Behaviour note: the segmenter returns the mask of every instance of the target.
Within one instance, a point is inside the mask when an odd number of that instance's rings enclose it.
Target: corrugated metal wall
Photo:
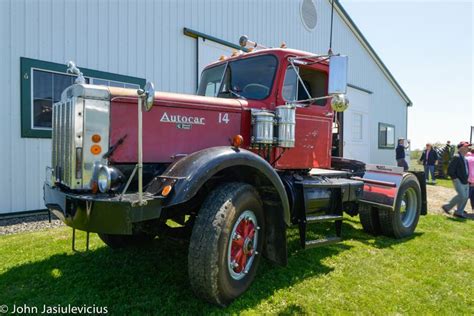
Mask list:
[[[193,93],[196,87],[196,40],[183,35],[183,28],[188,27],[231,42],[237,42],[240,35],[247,34],[252,38],[269,46],[277,46],[284,40],[289,47],[320,53],[327,52],[329,39],[330,5],[328,0],[316,0],[318,23],[313,33],[305,30],[300,17],[300,0],[229,1],[207,0],[180,0],[176,1],[128,0],[67,0],[0,0],[0,93],[2,97],[0,123],[0,213],[38,209],[43,208],[42,185],[46,167],[50,160],[50,139],[20,138],[20,56],[60,63],[73,59],[81,67],[151,79],[160,90]],[[349,82],[374,92],[371,96],[371,134],[376,134],[378,121],[395,124],[397,136],[406,136],[406,104],[349,28],[336,13],[334,23],[333,50],[350,56]],[[371,156],[380,163],[393,163],[393,150],[378,151],[376,137],[371,140]]]

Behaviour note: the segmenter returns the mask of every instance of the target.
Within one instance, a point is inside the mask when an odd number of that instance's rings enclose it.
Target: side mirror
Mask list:
[[[349,101],[347,97],[343,94],[337,94],[333,96],[331,102],[331,108],[336,112],[342,112],[346,110],[349,106]]]
[[[329,82],[328,93],[329,95],[346,94],[347,90],[348,56],[337,56],[335,55],[330,57],[329,68]]]
[[[155,92],[154,86],[152,82],[148,81],[147,81],[145,86],[144,89],[145,95],[145,99],[144,108],[147,112],[151,110],[154,104]]]

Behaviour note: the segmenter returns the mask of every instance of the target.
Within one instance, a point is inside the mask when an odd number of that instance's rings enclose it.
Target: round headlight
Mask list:
[[[119,170],[115,168],[106,166],[102,166],[99,170],[97,181],[98,187],[101,193],[105,193],[111,190],[116,190],[122,183],[123,178],[123,174]]]
[[[111,184],[111,179],[110,174],[107,167],[101,167],[98,174],[98,179],[97,181],[100,192],[104,193],[110,190]]]

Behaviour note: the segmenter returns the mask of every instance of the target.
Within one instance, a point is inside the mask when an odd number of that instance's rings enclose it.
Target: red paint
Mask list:
[[[230,139],[240,132],[241,103],[235,100],[227,99],[221,99],[193,96],[191,98],[177,94],[157,93],[155,105],[150,112],[143,112],[143,158],[145,163],[170,162],[184,154],[190,154],[196,151],[213,146],[230,145]],[[126,133],[127,137],[122,145],[118,147],[111,158],[114,162],[127,163],[137,162],[137,99],[117,98],[111,104],[111,131],[110,144],[114,144]],[[222,120],[224,114],[227,114],[226,118],[227,123]],[[221,122],[219,124],[219,115],[221,115]]]
[[[242,219],[238,225],[236,231],[237,236],[231,236],[232,240],[231,251],[231,261],[238,264],[233,268],[235,272],[239,273],[245,270],[248,260],[254,253],[255,233],[256,228],[252,220]]]
[[[238,134],[242,135],[244,140],[242,147],[249,148],[251,133],[250,108],[274,110],[276,106],[285,104],[281,94],[281,89],[288,64],[287,58],[291,56],[309,55],[304,52],[285,49],[269,49],[232,58],[229,60],[245,58],[265,54],[273,54],[278,58],[279,65],[271,92],[267,98],[261,101],[215,98],[189,95],[157,92],[154,106],[151,111],[143,113],[143,154],[145,163],[172,162],[176,157],[210,147],[230,144],[232,137]],[[278,169],[287,169],[330,168],[330,152],[332,140],[332,112],[328,101],[325,106],[313,106],[297,109],[296,140],[295,148],[287,150],[274,167]],[[111,118],[110,145],[114,144],[126,134],[127,138],[111,157],[111,161],[123,163],[135,163],[137,159],[137,101],[135,97],[123,95],[112,96],[111,109]],[[185,116],[185,120],[192,118],[191,124],[163,122],[165,112],[167,118]],[[324,63],[310,67],[328,73],[328,65]],[[271,155],[271,161],[280,155],[281,149],[273,148]]]

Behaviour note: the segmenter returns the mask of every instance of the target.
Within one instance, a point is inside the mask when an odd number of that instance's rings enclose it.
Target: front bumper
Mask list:
[[[46,207],[62,220],[65,224],[79,230],[91,232],[113,234],[133,234],[133,224],[136,223],[158,218],[160,217],[162,208],[162,197],[144,194],[144,198],[145,204],[140,206],[137,202],[138,198],[137,194],[126,194],[121,198],[118,196],[86,194],[68,193],[62,191],[57,187],[52,187],[49,183],[44,183],[44,198]]]

